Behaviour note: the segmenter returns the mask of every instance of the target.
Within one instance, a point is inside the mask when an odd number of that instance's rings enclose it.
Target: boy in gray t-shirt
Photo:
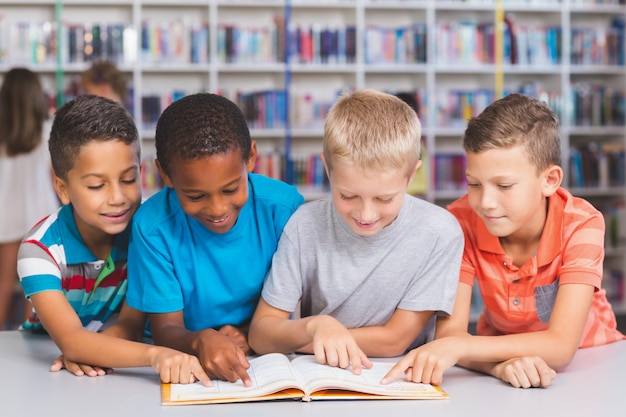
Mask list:
[[[256,353],[283,352],[314,353],[320,363],[352,369],[357,375],[363,367],[372,366],[367,357],[391,357],[403,354],[409,349],[433,339],[436,315],[450,315],[454,304],[464,241],[461,229],[455,218],[443,208],[406,194],[406,189],[421,164],[420,155],[421,125],[413,109],[397,97],[372,90],[362,90],[340,98],[330,111],[325,124],[322,159],[330,182],[331,198],[307,203],[296,211],[285,226],[264,285],[261,299],[250,325],[249,344]]]

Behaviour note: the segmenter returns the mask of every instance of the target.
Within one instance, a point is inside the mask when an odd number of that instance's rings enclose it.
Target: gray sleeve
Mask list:
[[[294,312],[298,303],[302,296],[302,279],[299,244],[297,226],[297,220],[293,215],[285,227],[279,241],[277,249],[273,257],[271,267],[267,275],[262,291],[262,298],[270,305],[281,310],[289,312]]]
[[[460,268],[464,245],[463,233],[455,218],[450,215],[445,222],[446,227],[437,226],[437,233],[431,237],[436,241],[431,251],[425,258],[419,276],[408,289],[406,296],[399,304],[397,308],[416,311],[432,310],[439,314],[451,314],[453,309],[459,280]]]

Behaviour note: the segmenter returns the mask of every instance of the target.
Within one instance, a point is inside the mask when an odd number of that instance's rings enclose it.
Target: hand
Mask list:
[[[549,386],[556,376],[556,371],[548,366],[542,358],[535,356],[530,357],[518,357],[500,363],[494,366],[492,373],[494,376],[518,388],[545,387]]]
[[[329,316],[316,316],[307,323],[306,327],[312,338],[313,352],[318,362],[345,369],[352,366],[352,372],[356,375],[361,374],[362,367],[371,368],[372,365],[370,361],[358,345],[348,329],[335,319]]]
[[[196,332],[195,350],[198,354],[201,364],[209,375],[219,379],[234,382],[241,378],[243,384],[247,387],[252,385],[252,380],[246,371],[250,366],[245,353],[231,338],[219,332],[212,329],[207,329]]]
[[[61,354],[57,359],[55,359],[51,365],[50,370],[52,372],[56,372],[65,369],[76,376],[81,376],[86,375],[92,377],[98,376],[102,376],[112,372],[112,369],[108,368],[104,368],[85,364],[81,364],[68,360]]]
[[[243,351],[245,355],[249,355],[253,353],[248,343],[247,336],[243,331],[236,327],[231,325],[226,325],[220,328],[218,332],[229,338],[234,343]]]
[[[177,383],[184,384],[193,383],[200,380],[205,386],[212,386],[211,380],[201,365],[197,357],[195,356],[180,352],[176,350],[164,347],[155,346],[150,351],[149,357],[150,365],[160,376],[162,383]]]
[[[393,366],[391,370],[381,379],[381,384],[388,384],[397,378],[400,373],[404,372],[406,376],[407,380],[419,383],[428,383],[438,385],[443,381],[443,375],[445,371],[456,364],[460,358],[460,346],[462,346],[462,339],[451,337],[437,339],[412,350]]]

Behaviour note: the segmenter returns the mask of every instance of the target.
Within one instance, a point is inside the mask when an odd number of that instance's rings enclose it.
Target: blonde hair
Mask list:
[[[48,110],[47,101],[37,74],[25,68],[14,68],[7,72],[0,90],[0,145],[4,145],[4,151],[8,157],[31,152],[43,141],[43,124],[48,116]]]
[[[392,95],[371,89],[365,89],[341,96],[329,111],[324,127],[323,154],[330,170],[334,161],[344,160],[369,171],[382,171],[390,169],[407,169],[407,175],[411,174],[420,158],[421,124],[414,110],[402,100]]]

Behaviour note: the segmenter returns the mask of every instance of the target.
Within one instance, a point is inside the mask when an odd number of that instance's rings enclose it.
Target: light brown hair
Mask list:
[[[561,145],[558,119],[556,115],[547,104],[539,100],[520,94],[511,94],[505,97],[495,101],[476,117],[469,120],[463,139],[463,147],[466,152],[477,153],[491,149],[508,148],[519,145],[523,146],[528,156],[529,162],[535,166],[538,173],[553,165],[559,165],[561,157]]]

